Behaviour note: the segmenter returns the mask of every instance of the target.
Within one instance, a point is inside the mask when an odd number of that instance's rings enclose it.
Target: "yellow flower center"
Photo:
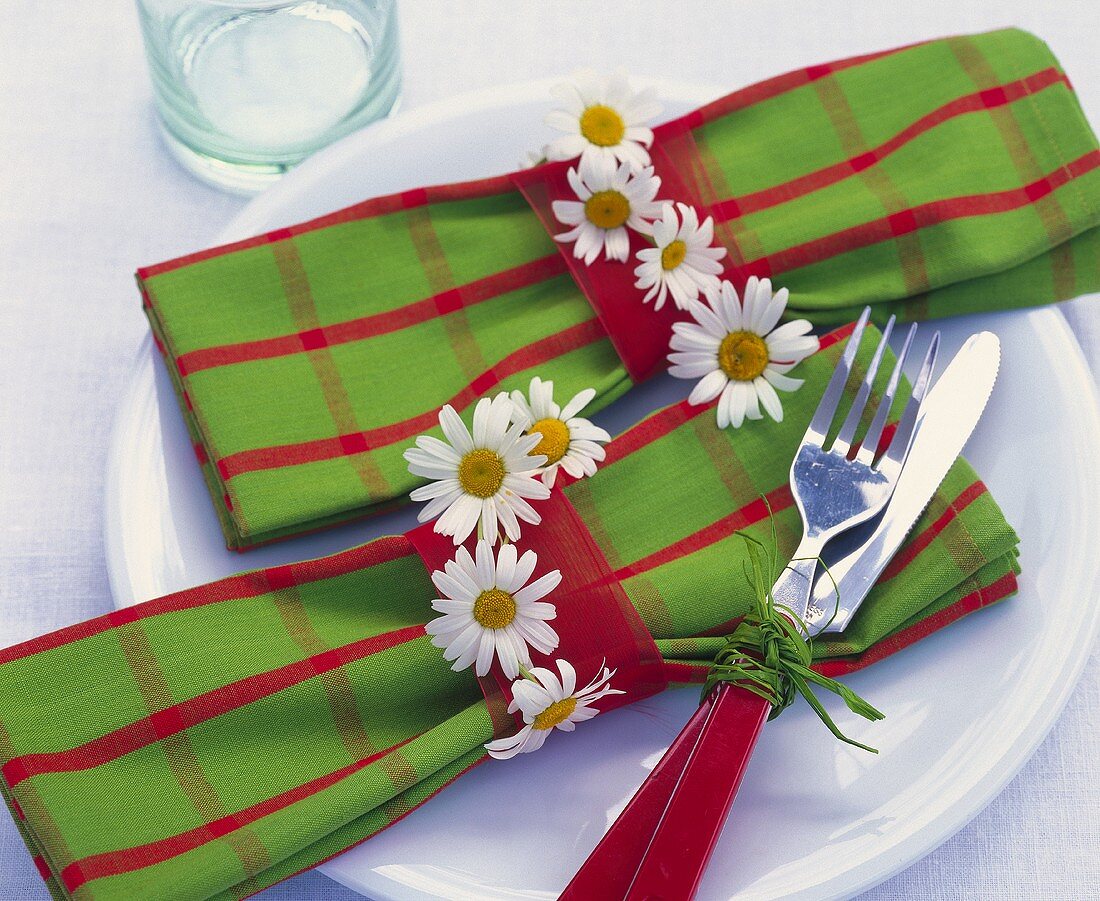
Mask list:
[[[482,498],[492,497],[500,489],[506,472],[503,460],[496,452],[486,449],[475,449],[464,455],[458,466],[458,480],[465,493]]]
[[[511,594],[500,589],[494,588],[482,592],[475,600],[473,610],[473,617],[481,625],[486,628],[495,630],[504,628],[512,622],[515,617],[516,609],[516,602]]]
[[[585,203],[585,215],[590,222],[599,228],[607,230],[618,228],[627,222],[630,214],[630,205],[628,199],[618,191],[612,190],[595,192]]]
[[[759,336],[749,331],[738,331],[727,334],[720,344],[718,352],[718,361],[721,368],[730,379],[740,381],[750,381],[761,375],[767,366],[769,359],[768,349],[765,341]]]
[[[567,697],[552,704],[536,716],[532,724],[533,728],[539,730],[548,730],[566,720],[573,712],[578,704],[574,697]]]
[[[589,142],[598,146],[614,146],[620,143],[625,133],[626,126],[621,116],[613,109],[603,104],[596,104],[585,109],[580,118],[580,132]]]
[[[537,433],[541,434],[541,440],[531,452],[534,455],[545,455],[549,464],[558,463],[568,450],[570,440],[568,427],[561,419],[551,418],[545,418],[536,422],[528,429],[528,433]]]
[[[661,262],[663,269],[667,271],[675,269],[684,261],[687,251],[687,246],[684,241],[678,239],[672,241],[662,250],[661,257]]]

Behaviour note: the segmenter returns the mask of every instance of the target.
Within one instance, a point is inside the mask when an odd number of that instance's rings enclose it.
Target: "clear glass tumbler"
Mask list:
[[[400,96],[401,72],[395,0],[137,0],[160,123],[169,148],[185,167],[203,179],[243,194],[260,191],[312,152],[393,110]]]

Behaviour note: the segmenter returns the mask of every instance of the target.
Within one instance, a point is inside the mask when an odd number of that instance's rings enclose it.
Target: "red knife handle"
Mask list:
[[[560,896],[559,901],[602,901],[625,898],[675,788],[702,732],[705,721],[713,707],[716,693],[711,693],[695,712]]]
[[[715,699],[705,723],[646,852],[627,896],[627,901],[686,901],[693,898],[741,782],[753,750],[771,708],[770,703],[745,689],[724,682],[714,691]]]

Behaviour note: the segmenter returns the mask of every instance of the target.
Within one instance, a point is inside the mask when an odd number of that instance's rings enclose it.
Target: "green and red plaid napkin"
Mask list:
[[[84,622],[0,652],[0,764],[5,798],[54,896],[87,900],[243,898],[376,834],[487,757],[481,744],[515,729],[500,679],[453,672],[423,631],[435,593],[425,561],[442,552],[423,528],[318,560],[239,575]],[[674,406],[658,412],[613,441],[600,471],[543,502],[544,524],[525,531],[520,545],[540,548],[538,572],[561,567],[564,581],[555,594],[563,655],[587,681],[604,653],[619,670],[612,682],[638,698],[671,682],[700,681],[723,636],[747,608],[746,549],[738,528],[770,542],[769,503],[783,560],[793,552],[800,527],[786,481],[790,460],[840,352],[845,331],[823,339],[823,349],[800,366],[807,386],[786,398],[786,420],[720,432],[711,407]],[[1015,590],[1016,536],[972,469],[960,458],[845,635],[814,644],[820,668],[834,674],[864,666]],[[866,365],[874,342],[865,341],[858,365]],[[556,733],[542,753],[570,736]]]
[[[563,163],[481,181],[421,189],[367,201],[313,221],[139,270],[146,311],[167,363],[230,548],[242,548],[364,516],[401,502],[414,484],[400,453],[415,435],[433,429],[435,412],[448,401],[461,411],[485,393],[526,386],[534,373],[553,380],[565,397],[591,386],[605,405],[662,364],[673,308],[656,315],[629,284],[631,266],[598,262],[582,273],[570,272],[572,248],[554,243],[536,209],[563,176]],[[878,312],[918,318],[1046,303],[1100,288],[1100,151],[1067,79],[1046,45],[1028,33],[1010,30],[941,40],[802,69],[738,91],[657,130],[652,153],[665,197],[692,203],[715,219],[717,239],[730,251],[727,275],[737,284],[755,272],[791,289],[790,313],[825,325],[848,321],[868,302]]]

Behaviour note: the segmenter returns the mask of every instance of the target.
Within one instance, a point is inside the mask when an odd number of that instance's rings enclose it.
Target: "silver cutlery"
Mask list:
[[[993,333],[986,331],[970,336],[942,372],[924,400],[909,455],[890,500],[882,515],[839,536],[823,549],[824,570],[818,574],[812,601],[807,613],[807,624],[813,633],[840,633],[851,621],[860,605],[905,539],[966,444],[986,406],[998,374],[1000,359],[1000,341]]]
[[[790,486],[803,523],[803,537],[789,564],[772,588],[775,604],[789,612],[796,625],[820,621],[825,608],[815,606],[809,618],[813,587],[819,560],[828,541],[882,513],[896,486],[906,461],[921,405],[927,392],[938,351],[939,332],[933,336],[901,418],[888,446],[879,456],[878,449],[917,325],[911,326],[887,386],[869,426],[854,454],[853,445],[895,321],[889,320],[851,406],[833,441],[827,441],[871,311],[867,307],[858,321],[791,464]]]

